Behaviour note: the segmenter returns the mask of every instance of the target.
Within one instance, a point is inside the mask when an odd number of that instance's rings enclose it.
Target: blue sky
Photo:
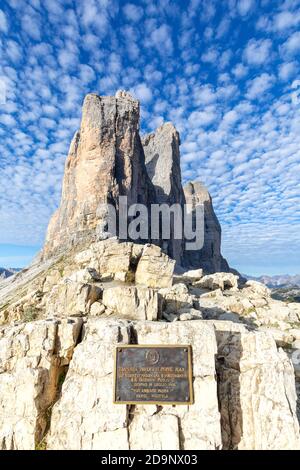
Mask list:
[[[182,170],[184,181],[197,178],[205,183],[212,195],[216,212],[223,227],[223,252],[232,266],[250,274],[300,273],[300,97],[300,0],[272,1],[267,0],[187,1],[148,0],[131,2],[108,0],[1,0],[0,12],[0,266],[24,266],[42,245],[48,220],[59,203],[64,162],[71,138],[78,126],[82,101],[85,93],[114,94],[119,89],[129,90],[142,101],[142,131],[152,131],[164,121],[172,121],[181,133]]]

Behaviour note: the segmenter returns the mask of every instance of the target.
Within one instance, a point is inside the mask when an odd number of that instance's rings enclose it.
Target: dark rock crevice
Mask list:
[[[56,324],[56,328],[53,354],[51,358],[51,365],[49,370],[43,369],[40,370],[40,374],[47,375],[46,379],[41,377],[39,381],[44,384],[40,395],[37,396],[35,400],[37,408],[40,408],[36,423],[35,440],[35,444],[36,450],[47,450],[47,435],[50,429],[51,423],[52,411],[54,406],[61,397],[63,384],[66,378],[75,349],[83,340],[84,334],[84,323],[82,322],[80,327],[77,331],[74,340],[74,346],[71,355],[69,356],[68,363],[64,364],[59,354],[62,347],[59,336],[59,323]],[[69,322],[75,322],[71,318]]]
[[[105,232],[108,216],[107,211],[98,209],[103,205],[110,204],[119,210],[119,196],[128,196],[128,206],[135,204],[143,204],[148,210],[148,235],[136,241],[140,243],[151,242],[159,246],[180,265],[188,267],[203,267],[207,273],[230,270],[220,251],[221,237],[221,229],[213,209],[211,199],[206,189],[199,183],[190,183],[185,195],[182,187],[180,163],[180,140],[179,135],[172,123],[166,123],[155,132],[141,139],[139,132],[140,103],[124,91],[118,91],[116,96],[102,97],[92,94],[87,95],[84,100],[80,130],[73,138],[66,163],[60,207],[53,216],[48,227],[46,240],[41,259],[48,259],[54,254],[65,252],[108,236]],[[187,196],[192,196],[194,206],[204,203],[205,221],[205,229],[204,246],[199,250],[190,252],[186,250],[184,236],[177,240],[176,233],[177,222],[172,215],[170,225],[170,239],[164,239],[161,232],[158,239],[151,239],[151,205],[156,204],[179,205],[183,211]],[[118,218],[115,236],[119,236]],[[127,234],[126,241],[131,238]]]

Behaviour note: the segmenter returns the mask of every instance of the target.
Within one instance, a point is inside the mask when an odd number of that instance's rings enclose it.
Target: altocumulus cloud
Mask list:
[[[0,7],[1,58],[0,71],[0,248],[8,245],[41,246],[48,221],[59,202],[64,164],[70,141],[79,124],[81,104],[86,93],[114,94],[120,88],[130,90],[142,103],[142,131],[149,132],[164,121],[172,120],[181,133],[182,149],[182,172],[184,180],[199,179],[205,183],[213,196],[215,208],[223,228],[224,252],[233,266],[250,273],[300,271],[300,189],[300,103],[291,100],[292,86],[299,79],[300,19],[300,0],[276,2],[253,0],[242,0],[223,2],[212,0],[169,1],[65,0],[5,0]],[[10,258],[15,266],[17,259],[10,254]],[[24,257],[19,256],[20,263],[24,263]]]

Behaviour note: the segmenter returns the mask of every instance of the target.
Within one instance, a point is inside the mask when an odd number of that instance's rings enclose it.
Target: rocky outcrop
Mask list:
[[[292,366],[286,354],[277,348],[270,333],[250,331],[244,326],[224,321],[197,321],[173,322],[133,321],[105,318],[89,318],[81,331],[82,319],[73,319],[40,321],[0,330],[0,382],[1,386],[0,429],[0,445],[2,449],[78,449],[135,450],[256,449],[299,449],[299,428],[296,416],[296,398]],[[194,401],[193,405],[136,405],[134,406],[113,404],[113,387],[114,353],[117,345],[132,344],[191,344],[193,353],[193,381]]]
[[[197,287],[211,290],[220,289],[223,291],[227,289],[238,289],[238,276],[231,273],[217,273],[213,274],[204,276],[199,280],[193,283]]]
[[[229,267],[220,252],[221,238],[221,229],[212,207],[211,199],[206,189],[199,183],[189,183],[184,193],[181,182],[179,135],[172,123],[163,124],[157,131],[146,136],[141,141],[139,133],[139,103],[126,92],[119,92],[114,96],[103,97],[93,94],[87,95],[83,104],[81,126],[72,141],[66,163],[60,206],[49,223],[45,244],[40,260],[44,260],[72,249],[76,251],[87,245],[112,236],[118,236],[122,241],[134,240],[134,233],[126,231],[135,215],[125,216],[125,233],[121,229],[118,221],[119,207],[119,196],[126,196],[128,207],[137,204],[143,204],[149,210],[145,220],[141,216],[141,222],[149,224],[138,241],[144,244],[150,241],[158,246],[180,265],[201,268],[208,273],[219,271],[228,271]],[[184,205],[186,200],[194,209],[199,204],[203,205],[205,222],[204,245],[199,251],[186,251],[183,233],[183,223]],[[164,232],[160,225],[155,232],[151,223],[151,215],[158,218],[163,209],[164,203],[169,215],[163,215],[163,219],[169,219],[168,229],[169,234]],[[116,209],[115,231],[109,232],[109,224],[114,218],[108,209],[109,204]],[[151,214],[151,208],[156,207],[158,212]]]
[[[149,450],[170,449],[216,449],[221,447],[220,419],[218,406],[214,356],[217,350],[215,336],[213,327],[205,324],[187,323],[181,325],[152,322],[137,322],[132,324],[118,320],[99,320],[88,321],[82,343],[77,347],[64,384],[61,398],[53,408],[50,433],[47,439],[47,448],[54,449],[145,449]],[[193,343],[194,363],[193,367],[195,402],[194,406],[150,406],[138,405],[131,407],[124,405],[114,405],[112,401],[113,379],[113,357],[116,344],[129,344],[134,336],[139,344],[156,344]]]
[[[179,311],[179,313],[183,313],[184,309],[190,309],[194,307],[194,296],[190,294],[189,290],[186,285],[182,283],[178,283],[170,288],[159,289],[160,303],[160,308],[163,313],[169,315],[171,314],[176,315]]]
[[[53,408],[49,438],[47,438],[47,449],[108,449],[113,441],[116,449],[128,449],[127,427],[128,417],[128,411],[126,405],[113,405],[113,377],[114,349],[117,344],[128,344],[130,340],[130,326],[129,322],[118,320],[106,320],[97,319],[89,321],[85,327],[83,340],[76,349],[65,381],[63,385],[62,397]]]
[[[140,259],[137,265],[135,276],[135,280],[137,284],[144,285],[151,288],[168,287],[172,286],[172,278],[176,261],[171,260],[168,256],[161,252],[160,248],[153,245],[146,245],[143,249]]]
[[[216,333],[218,346],[217,371],[219,377],[218,388],[220,406],[223,449],[252,449],[261,450],[296,449],[300,449],[299,428],[296,411],[297,396],[296,395],[294,375],[292,364],[283,350],[277,350],[276,345],[270,334],[261,332],[249,332],[245,327],[237,325],[234,329],[226,322],[215,322]]]
[[[157,245],[142,245],[111,239],[91,244],[89,248],[52,261],[16,276],[11,283],[15,285],[15,290],[4,287],[6,302],[3,309],[5,321],[13,325],[0,329],[0,443],[2,448],[27,449],[39,448],[110,449],[286,449],[299,447],[299,430],[296,415],[296,392],[299,388],[299,339],[300,311],[299,304],[287,304],[272,299],[267,287],[250,280],[241,289],[232,273],[205,275],[199,270],[173,275],[174,263]],[[188,406],[113,405],[113,357],[116,344],[142,344],[187,344],[192,345],[195,403]],[[32,321],[32,312],[39,312],[38,321]]]
[[[227,261],[221,256],[221,228],[213,208],[211,196],[203,184],[199,182],[189,182],[184,188],[186,203],[190,205],[196,217],[196,208],[199,204],[203,206],[204,214],[204,245],[199,251],[185,251],[184,255],[185,265],[196,268],[200,267],[203,268],[206,273],[225,272],[229,271],[229,267]]]
[[[40,321],[7,328],[0,330],[0,448],[6,450],[32,450],[42,439],[48,427],[51,414],[51,407],[59,395],[60,382],[65,375],[67,367],[70,361],[81,331],[82,319]]]
[[[142,140],[145,156],[146,168],[149,176],[154,186],[156,194],[156,200],[161,204],[166,204],[170,207],[174,204],[179,204],[183,211],[185,199],[182,187],[181,179],[180,158],[180,152],[179,148],[180,142],[179,135],[172,123],[165,123],[153,133],[146,135]],[[170,226],[170,234],[171,238],[166,240],[162,239],[161,242],[165,252],[172,258],[176,260],[179,264],[183,264],[183,248],[184,250],[183,238],[177,239],[174,237],[175,233],[174,224],[179,222],[172,218]]]
[[[111,287],[104,290],[102,302],[104,306],[110,310],[110,315],[113,314],[119,318],[129,319],[136,320],[134,319],[147,320],[157,320],[159,315],[158,304],[158,294],[153,290],[145,287],[137,286],[119,286],[115,287]]]
[[[93,277],[82,279],[83,270],[75,273],[74,275],[63,279],[52,288],[48,295],[45,296],[45,312],[47,316],[57,316],[61,317],[82,314],[86,314],[89,312],[91,305],[102,297],[102,288],[98,286],[94,283],[95,279]]]
[[[214,356],[217,350],[216,340],[214,330],[204,322],[196,322],[172,323],[134,323],[138,344],[191,344],[193,349],[193,374],[194,404],[190,406],[164,406],[160,409],[154,408],[150,414],[146,407],[138,407],[132,418],[131,425],[129,429],[129,441],[135,444],[135,449],[164,449],[162,441],[165,440],[165,446],[170,450],[170,443],[177,444],[173,449],[191,450],[195,449],[212,450],[221,448],[220,419],[217,396],[217,385],[215,377],[215,363]],[[161,443],[157,446],[156,440],[158,436],[153,430],[161,428]],[[144,443],[140,437],[147,426],[149,430]],[[171,416],[175,422],[170,423]],[[169,435],[170,442],[166,442]],[[208,343],[204,338],[209,338]],[[153,432],[154,438],[150,437]]]
[[[148,295],[152,288],[158,290],[172,285],[175,262],[162,252],[160,247],[153,245],[141,245],[110,238],[110,239],[92,243],[89,248],[82,251],[69,252],[64,256],[56,258],[32,267],[12,280],[11,284],[0,288],[0,324],[12,324],[17,321],[30,321],[49,317],[84,316],[90,314],[93,304],[102,300],[102,295],[108,300],[108,295],[104,291],[119,286],[119,290],[110,290],[110,293],[120,294],[116,298],[106,302],[106,307],[101,301],[101,306],[97,305],[93,308],[94,313],[107,316],[118,312],[122,318],[133,318],[157,319],[157,313],[145,314],[147,308],[142,306],[144,300],[148,306]],[[121,305],[128,297],[128,310]],[[145,312],[139,316],[136,312]],[[111,304],[115,300],[116,305]]]
[[[127,196],[129,205],[136,203],[141,203],[147,206],[155,198],[153,190],[145,168],[144,154],[139,134],[139,103],[128,94],[124,92],[118,92],[115,97],[102,97],[92,94],[86,96],[83,106],[80,130],[76,133],[71,144],[65,167],[62,195],[60,206],[49,224],[43,256],[45,258],[74,246],[78,246],[103,238],[108,216],[103,205],[110,203],[118,209],[118,196]]]

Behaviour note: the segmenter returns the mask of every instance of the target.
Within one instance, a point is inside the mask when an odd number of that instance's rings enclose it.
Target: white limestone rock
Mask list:
[[[160,248],[154,245],[145,245],[141,256],[138,263],[135,275],[135,280],[137,284],[143,285],[152,288],[164,288],[172,286],[172,278],[175,265],[175,261],[162,252]]]
[[[195,221],[196,214],[195,213],[197,206],[201,206],[204,217],[204,242],[202,248],[199,250],[185,250],[184,255],[184,265],[193,268],[197,268],[202,267],[206,274],[218,272],[229,272],[229,267],[227,262],[223,257],[221,253],[221,227],[214,211],[212,199],[206,187],[200,182],[196,181],[192,181],[187,183],[184,189],[186,204],[189,204],[192,209],[192,213]]]
[[[99,316],[105,313],[106,307],[101,302],[97,301],[93,303],[90,308],[90,315],[93,316]]]
[[[161,312],[170,313],[175,313],[188,309],[193,308],[194,297],[190,294],[188,289],[186,285],[182,283],[176,284],[170,288],[159,289],[160,308]]]
[[[180,328],[175,324],[151,322],[135,322],[133,327],[127,321],[108,319],[88,319],[83,340],[76,349],[62,391],[62,396],[53,409],[50,433],[47,439],[47,449],[104,449],[130,449],[194,449],[199,448],[207,449],[221,448],[220,418],[218,409],[217,390],[214,356],[216,352],[216,345],[213,327],[202,322],[183,322]],[[174,406],[150,407],[139,405],[133,408],[125,405],[112,405],[113,383],[113,361],[115,345],[128,344],[133,332],[139,344],[192,344],[194,355],[193,365],[195,404],[191,406]]]
[[[229,322],[221,322],[215,321],[215,325],[218,345],[217,368],[219,380],[219,395],[222,429],[222,437],[224,449],[253,449],[257,450],[300,449],[299,426],[296,413],[296,404],[297,400],[293,367],[286,354],[281,349],[277,350],[275,342],[271,335],[265,332],[249,331],[243,326]]]
[[[220,289],[223,291],[226,289],[233,289],[238,290],[238,276],[231,273],[216,273],[209,275],[205,276],[194,284],[198,287],[207,289],[212,290]]]
[[[138,320],[157,320],[159,313],[157,292],[142,286],[119,286],[107,288],[103,292],[103,297],[102,301],[105,307],[109,308],[120,318]]]
[[[130,266],[132,261],[132,258],[139,255],[137,252],[137,248],[134,248],[133,244],[129,242],[125,242],[121,243],[117,238],[111,238],[110,239],[97,242],[90,245],[88,249],[78,252],[75,256],[75,261],[80,267],[94,269],[100,276],[101,280],[112,279],[116,277],[122,278],[125,280],[131,280],[132,274]]]
[[[53,406],[50,432],[47,438],[47,449],[79,449],[83,450],[94,449],[117,449],[128,450],[128,440],[127,433],[128,413],[126,405],[113,405],[113,382],[114,354],[116,345],[130,343],[130,323],[120,320],[92,318],[85,324],[83,341],[77,346],[66,378],[62,388],[62,395],[59,401]]]
[[[183,281],[186,281],[195,282],[199,280],[203,277],[203,270],[201,267],[200,269],[196,269],[187,271],[182,274],[181,276],[183,279]]]
[[[51,291],[44,297],[46,316],[58,316],[63,317],[73,315],[82,314],[84,315],[88,313],[92,304],[102,297],[102,288],[94,284],[77,282],[71,278],[66,277],[53,287]],[[82,270],[79,274],[75,272],[74,278],[80,277],[83,273]]]
[[[78,344],[82,321],[78,318],[42,321],[0,330],[0,441],[3,448],[32,449],[42,440],[48,449],[114,449],[185,450],[230,448],[239,449],[299,449],[299,427],[296,415],[296,395],[293,367],[286,354],[276,348],[275,342],[270,333],[261,331],[250,331],[243,325],[227,321],[207,321],[199,320],[174,322],[128,321],[116,319],[89,317],[84,327],[82,341]],[[113,386],[114,352],[117,345],[133,342],[140,344],[191,344],[193,353],[193,384],[195,403],[189,406],[139,406],[113,405]],[[52,410],[50,432],[45,436],[47,411],[58,397],[60,372],[69,367],[59,398]]]
[[[12,327],[2,328],[0,332],[0,448],[4,450],[34,450],[41,440],[47,425],[47,416],[48,410],[56,399],[60,374],[64,371],[64,366],[68,365],[70,361],[81,330],[82,320],[78,319],[50,320],[44,320]]]
[[[131,423],[129,429],[129,444],[131,450],[180,450],[179,421],[177,415],[166,414],[148,414],[147,406],[137,405],[134,412],[134,418]],[[159,412],[155,405],[155,413]]]
[[[280,329],[267,327],[268,326],[263,326],[259,328],[260,331],[264,331],[269,333],[274,339],[278,347],[283,347],[281,348],[287,347],[287,348],[291,347],[291,346],[293,342],[293,335],[291,335],[289,331],[281,331]]]
[[[106,237],[105,228],[108,216],[104,204],[115,202],[117,207],[119,195],[128,196],[128,205],[139,202],[148,206],[154,198],[154,189],[146,171],[144,154],[139,134],[139,102],[127,93],[114,96],[99,96],[95,94],[87,94],[83,102],[81,124],[72,141],[65,167],[62,195],[59,208],[53,216],[48,227],[45,245],[43,251],[43,258],[47,259],[54,254],[61,253],[76,246],[85,245]]]
[[[217,396],[217,386],[215,378],[215,362],[214,357],[217,350],[214,329],[204,321],[192,321],[165,323],[143,322],[135,322],[134,327],[139,344],[191,344],[193,349],[193,384],[195,399],[194,404],[190,406],[165,406],[156,414],[155,423],[156,428],[160,425],[162,432],[159,447],[154,447],[155,441],[149,449],[165,448],[163,440],[168,431],[166,424],[170,425],[170,438],[169,449],[178,449],[174,425],[176,429],[176,421],[172,420],[172,425],[166,420],[166,416],[176,417],[178,425],[177,430],[181,449],[187,450],[196,449],[216,449],[221,448],[220,421]],[[136,450],[138,447],[138,440],[140,435],[140,445],[142,445],[143,426],[146,420],[137,411],[137,416],[133,415],[129,432],[131,441],[136,443]],[[152,420],[149,426],[154,425]]]

